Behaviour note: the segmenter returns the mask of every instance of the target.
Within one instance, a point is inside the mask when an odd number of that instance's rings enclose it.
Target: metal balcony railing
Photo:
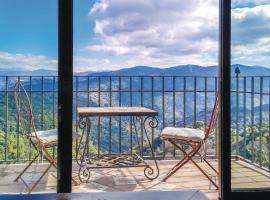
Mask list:
[[[160,131],[166,126],[189,127],[197,127],[204,128],[208,124],[218,87],[218,78],[207,76],[74,76],[73,86],[74,98],[74,129],[79,132],[76,108],[82,106],[142,106],[154,109],[159,113],[158,119],[159,123],[158,127],[152,130],[152,144],[155,148],[156,156],[162,159],[178,156],[179,153],[160,138]],[[238,158],[247,160],[258,165],[262,168],[270,169],[270,163],[269,143],[270,133],[269,123],[270,117],[270,77],[238,77],[232,77],[232,128],[232,154]],[[19,80],[23,81],[32,103],[35,116],[36,125],[39,130],[55,128],[57,124],[57,86],[58,76],[32,76],[8,77],[0,77],[0,162],[20,162],[31,159],[34,153],[21,134],[18,118],[13,99],[13,91],[14,83]],[[129,118],[122,117],[95,118],[91,139],[90,150],[99,153],[124,153],[134,149],[133,136],[134,128]],[[206,147],[208,156],[217,155],[217,132],[210,139]],[[144,156],[148,157],[148,152],[145,146]]]
[[[266,170],[270,171],[270,98],[270,76],[237,76],[232,78],[232,98],[231,102],[232,116],[232,154],[239,158],[252,163]]]

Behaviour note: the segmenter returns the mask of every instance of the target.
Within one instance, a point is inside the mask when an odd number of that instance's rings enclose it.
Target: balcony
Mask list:
[[[158,112],[158,127],[151,130],[151,144],[153,145],[160,169],[160,177],[152,182],[144,178],[142,168],[114,169],[94,170],[89,183],[73,187],[73,192],[116,191],[177,190],[195,189],[203,191],[210,199],[217,199],[218,192],[200,172],[190,163],[165,182],[161,182],[162,177],[166,175],[167,171],[175,164],[182,154],[169,144],[160,138],[160,131],[166,126],[189,127],[198,127],[204,129],[209,122],[211,113],[218,87],[218,77],[188,76],[74,76],[74,130],[80,132],[78,124],[77,108],[83,106],[142,106],[154,109]],[[270,187],[269,182],[270,178],[269,127],[270,114],[269,110],[270,100],[270,77],[233,77],[232,82],[232,157],[233,161],[232,170],[232,186],[238,188]],[[1,193],[23,193],[25,189],[22,183],[14,183],[13,179],[23,168],[25,162],[31,160],[35,154],[35,150],[27,142],[21,133],[17,114],[14,106],[13,93],[14,82],[22,80],[32,102],[37,128],[43,130],[55,128],[57,123],[57,76],[32,76],[30,77],[0,77],[0,102],[1,106],[0,133],[0,174],[1,178],[0,187]],[[131,120],[127,117],[110,117],[108,118],[95,118],[90,142],[89,151],[97,154],[128,153],[133,149],[138,148]],[[56,172],[51,170],[34,192],[56,192]],[[206,156],[211,159],[211,163],[217,167],[217,139],[218,135],[217,130],[209,139],[205,147]],[[33,167],[32,173],[28,173],[27,180],[32,181],[40,170],[48,164],[41,157],[37,167]],[[143,157],[151,161],[151,156],[147,145],[142,142]],[[77,141],[74,141],[74,160],[75,158]],[[56,155],[57,148],[52,148],[52,155]],[[74,161],[74,171],[76,171],[76,165]],[[218,182],[217,177],[211,177]],[[201,166],[206,165],[202,161]]]

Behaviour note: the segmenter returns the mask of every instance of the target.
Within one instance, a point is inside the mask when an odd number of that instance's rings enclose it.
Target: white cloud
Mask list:
[[[110,69],[119,69],[120,67],[113,64],[111,62],[109,59],[97,59],[89,58],[81,56],[75,56],[74,59],[74,71],[79,72],[87,71],[87,70],[100,71],[104,71]]]
[[[57,60],[48,58],[48,57],[36,55],[26,54],[13,54],[6,52],[0,52],[0,68],[8,68],[25,69],[30,70],[45,69],[49,69],[56,70],[57,68]]]
[[[89,17],[95,19],[95,30],[96,36],[100,38],[101,44],[90,45],[85,48],[91,51],[101,52],[116,56],[125,56],[128,61],[123,65],[128,66],[139,65],[164,66],[162,67],[188,63],[195,64],[208,65],[217,64],[218,54],[218,0],[192,0],[188,1],[170,0],[138,0],[134,1],[118,0],[101,0],[94,4],[89,13]]]
[[[269,0],[232,0],[232,6],[233,8],[242,7],[253,7],[258,5],[269,4]]]
[[[232,10],[232,58],[233,63],[238,63],[250,65],[255,65],[270,66],[270,44],[270,5],[259,5],[251,7],[236,8]]]

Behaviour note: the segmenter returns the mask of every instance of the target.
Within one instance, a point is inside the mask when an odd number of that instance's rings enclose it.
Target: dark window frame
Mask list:
[[[220,193],[221,199],[228,200],[252,200],[256,199],[265,200],[270,200],[270,189],[262,189],[252,190],[248,189],[242,190],[236,190],[231,188],[231,129],[230,131],[231,123],[231,115],[230,111],[231,103],[231,97],[230,99],[231,90],[230,85],[231,87],[231,0],[220,0],[220,23],[219,56],[219,63],[220,69],[219,73],[220,79],[221,105],[221,110],[220,137],[220,169],[220,189],[221,189]]]
[[[73,0],[58,0],[58,74],[59,78],[58,85],[59,90],[58,91],[58,139],[57,172],[57,193],[68,193],[72,192],[72,183],[71,181],[72,175],[72,125],[73,121],[72,117],[73,99]]]

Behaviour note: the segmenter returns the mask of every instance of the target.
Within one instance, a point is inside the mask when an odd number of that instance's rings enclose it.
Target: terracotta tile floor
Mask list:
[[[267,172],[258,168],[259,167],[254,166],[242,161],[235,161],[232,166],[232,187],[233,189],[252,188],[270,188],[270,173]]]
[[[209,188],[210,182],[196,169],[192,163],[188,164],[165,182],[161,182],[162,179],[168,171],[177,161],[172,161],[165,160],[159,161],[160,173],[160,177],[153,181],[146,179],[143,173],[143,168],[130,168],[112,169],[94,170],[91,174],[91,178],[89,183],[80,184],[79,186],[73,186],[73,192],[89,192],[112,191],[161,191],[184,190],[200,190],[210,199],[218,199],[218,191],[213,186]],[[270,186],[269,182],[270,178],[267,173],[263,173],[251,166],[240,161],[233,163],[232,183],[234,187],[253,187],[258,185],[262,187]],[[25,165],[21,164],[15,164],[3,165],[0,165],[0,193],[25,193],[25,188],[22,182],[14,183],[13,181]],[[55,170],[51,170],[42,180],[41,182],[35,190],[34,193],[48,193],[56,191],[56,174]],[[47,164],[36,165],[24,176],[26,181],[30,183],[38,177]],[[211,161],[213,165],[217,166],[217,161]],[[206,163],[198,163],[203,167]],[[210,169],[206,171],[210,173]]]

